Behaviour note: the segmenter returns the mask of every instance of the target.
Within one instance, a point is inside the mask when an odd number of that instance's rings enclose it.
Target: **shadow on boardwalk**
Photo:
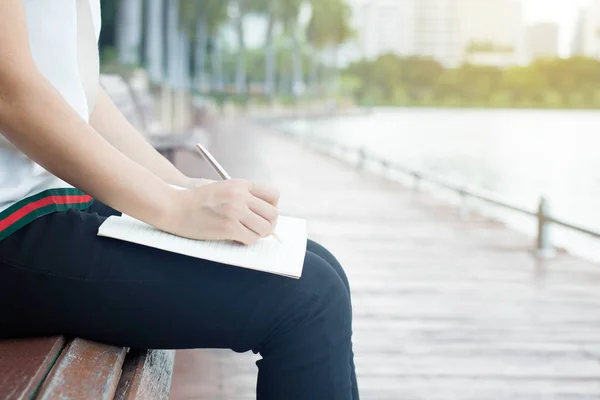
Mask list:
[[[240,120],[228,120],[212,128],[206,142],[233,176],[275,183],[282,191],[281,214],[308,218],[310,237],[322,243],[336,254],[348,272],[353,290],[356,365],[362,398],[368,400],[431,399],[600,399],[600,266],[564,254],[549,262],[538,262],[531,255],[532,240],[511,231],[499,224],[479,219],[460,221],[451,207],[367,173],[360,173],[335,160],[312,152],[274,134],[268,129]],[[255,398],[256,356],[225,351],[178,351],[171,399],[241,400]],[[177,165],[189,174],[212,176],[211,172],[192,154],[180,153]]]

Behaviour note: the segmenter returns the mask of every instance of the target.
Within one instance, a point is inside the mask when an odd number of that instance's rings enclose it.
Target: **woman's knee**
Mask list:
[[[332,269],[330,265],[317,255],[307,252],[301,278],[296,281],[287,281],[284,291],[277,287],[274,291],[279,291],[277,306],[270,311],[270,323],[265,326],[264,336],[259,346],[253,348],[265,357],[269,357],[275,349],[280,352],[308,351],[313,346],[323,347],[332,342],[343,342],[348,341],[351,334],[352,313],[349,295],[344,284],[338,274]],[[302,347],[303,343],[305,347],[301,351],[298,346]]]
[[[318,243],[308,239],[307,247],[307,251],[316,255],[324,260],[338,275],[341,279],[345,286],[348,293],[350,293],[350,288],[349,281],[347,275],[345,271],[335,256],[324,247]]]
[[[336,270],[320,256],[307,252],[304,265],[303,273],[299,283],[301,286],[301,291],[307,295],[314,296],[318,308],[318,312],[328,316],[330,318],[338,319],[341,324],[344,319],[351,320],[351,306],[349,293],[345,282]]]

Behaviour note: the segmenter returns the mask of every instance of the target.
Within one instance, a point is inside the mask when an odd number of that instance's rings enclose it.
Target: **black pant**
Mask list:
[[[96,201],[87,211],[72,210],[42,217],[0,242],[0,337],[29,337],[63,334],[126,347],[159,349],[228,348],[238,352],[253,351],[260,354],[257,393],[258,399],[358,400],[351,341],[351,302],[347,277],[337,261],[324,247],[309,241],[302,278],[297,280],[187,257],[112,239],[97,237],[98,228],[106,217],[117,212]]]

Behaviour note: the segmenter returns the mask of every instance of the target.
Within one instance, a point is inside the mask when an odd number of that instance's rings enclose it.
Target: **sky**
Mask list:
[[[547,21],[563,22],[568,24],[572,18],[576,18],[577,10],[580,8],[590,4],[590,0],[522,0],[525,17],[528,22]]]

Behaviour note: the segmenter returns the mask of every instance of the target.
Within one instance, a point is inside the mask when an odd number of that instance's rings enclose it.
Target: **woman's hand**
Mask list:
[[[173,192],[172,199],[164,226],[157,226],[162,229],[177,235],[193,239],[204,240],[230,240],[242,243],[247,245],[255,243],[258,239],[271,235],[277,223],[279,194],[277,190],[268,186],[237,179],[208,183],[189,190]]]

